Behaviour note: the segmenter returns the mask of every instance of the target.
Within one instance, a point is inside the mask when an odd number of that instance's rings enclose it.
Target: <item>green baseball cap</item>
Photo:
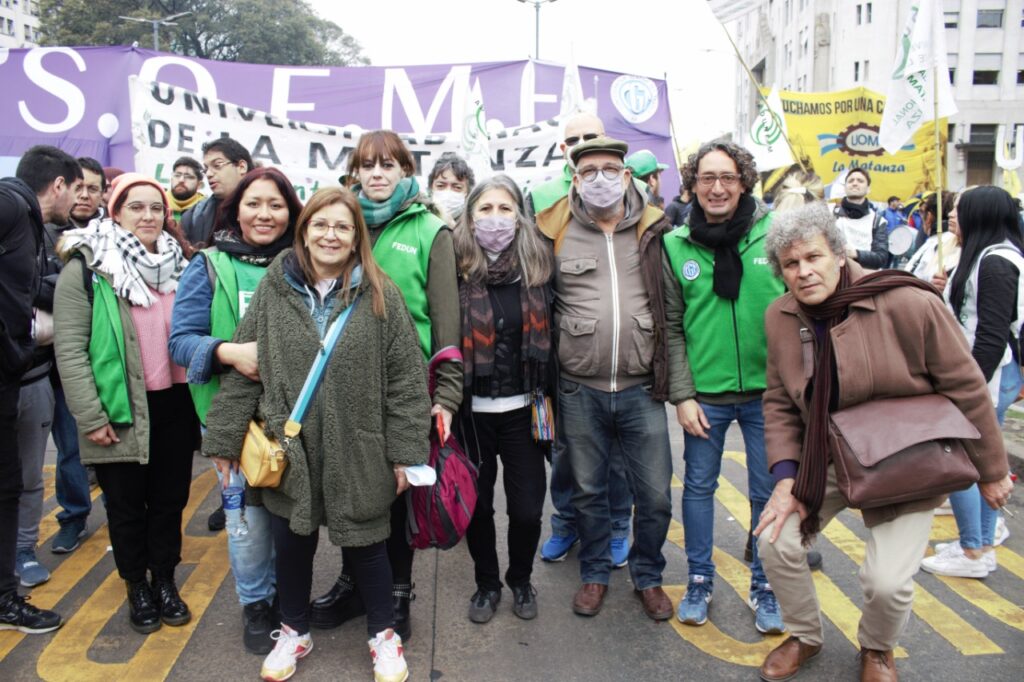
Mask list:
[[[624,159],[628,151],[628,143],[605,136],[601,136],[596,138],[582,142],[571,148],[570,155],[573,164],[578,165],[579,159],[588,154],[598,152],[610,153],[618,156]]]
[[[643,179],[655,172],[664,170],[668,168],[668,164],[658,163],[656,156],[649,150],[643,149],[635,152],[625,159],[626,164],[632,171],[634,176]]]

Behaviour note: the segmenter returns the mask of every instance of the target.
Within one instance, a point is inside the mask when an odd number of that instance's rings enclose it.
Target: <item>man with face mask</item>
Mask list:
[[[668,385],[662,269],[662,237],[670,227],[661,210],[648,205],[645,194],[636,187],[624,162],[628,146],[623,142],[602,136],[576,145],[569,154],[575,170],[568,195],[537,215],[538,228],[551,245],[556,262],[553,287],[560,370],[559,389],[560,426],[571,471],[576,524],[581,542],[579,557],[582,584],[572,603],[577,615],[595,616],[602,607],[612,566],[609,485],[613,443],[619,443],[622,461],[635,494],[635,533],[628,561],[633,584],[647,615],[656,621],[671,618],[672,605],[661,587],[665,560],[662,551],[671,516],[670,483],[672,468],[664,403]]]

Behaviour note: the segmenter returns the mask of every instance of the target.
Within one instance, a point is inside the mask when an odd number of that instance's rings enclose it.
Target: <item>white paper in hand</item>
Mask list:
[[[408,481],[411,486],[429,486],[435,484],[437,479],[436,472],[433,468],[428,465],[424,464],[423,465],[409,466],[405,468],[405,473]]]

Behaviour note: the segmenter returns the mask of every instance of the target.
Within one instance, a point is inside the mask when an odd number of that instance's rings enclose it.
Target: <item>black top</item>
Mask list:
[[[523,320],[521,302],[521,282],[517,281],[512,283],[487,287],[494,317],[495,335],[495,354],[493,375],[486,377],[474,376],[473,395],[491,398],[515,396],[523,394],[522,335]]]
[[[982,371],[986,381],[990,381],[998,368],[1008,343],[1012,336],[1009,332],[1010,324],[1016,315],[1019,271],[1015,265],[1001,256],[990,254],[981,261],[978,279],[977,306],[978,321],[972,354]]]

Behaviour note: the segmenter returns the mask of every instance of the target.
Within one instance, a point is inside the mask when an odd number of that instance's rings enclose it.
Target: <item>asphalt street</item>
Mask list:
[[[762,657],[782,639],[757,634],[746,598],[750,570],[742,560],[749,514],[742,438],[736,428],[730,431],[716,507],[716,589],[709,622],[701,627],[652,622],[642,612],[625,569],[615,571],[603,611],[592,619],[573,615],[570,604],[579,580],[575,549],[564,563],[535,563],[534,580],[541,615],[531,622],[513,616],[507,589],[494,620],[483,626],[467,619],[468,598],[474,592],[472,563],[464,544],[445,552],[419,551],[415,566],[416,599],[412,605],[413,636],[406,649],[412,680],[476,681],[617,680],[755,680]],[[49,552],[49,540],[56,531],[52,451],[48,456],[46,501],[38,557],[54,573],[50,582],[27,591],[36,606],[57,609],[68,621],[60,631],[39,637],[0,631],[0,680],[148,680],[218,681],[258,679],[261,658],[244,652],[241,642],[241,614],[229,569],[224,535],[208,532],[205,517],[219,503],[213,473],[203,458],[195,457],[192,496],[186,512],[186,540],[177,582],[195,617],[187,627],[162,629],[146,638],[128,629],[124,587],[115,571],[98,491],[89,524],[90,536],[74,554],[61,556]],[[1011,501],[1010,538],[998,551],[999,569],[985,580],[942,578],[919,572],[914,610],[897,656],[902,680],[976,680],[1019,682],[1024,676],[1024,507],[1016,497]],[[827,645],[807,667],[799,679],[857,680],[856,625],[862,600],[857,574],[866,532],[857,513],[846,511],[831,524],[816,545],[824,556],[824,571],[814,575],[824,614]],[[314,651],[300,662],[295,680],[371,680],[372,674],[362,620],[331,631],[313,631]],[[680,512],[681,482],[673,481],[674,518],[665,552],[668,564],[664,577],[667,590],[676,603],[685,589],[686,568]],[[327,590],[339,570],[339,551],[323,538],[315,563],[314,596]],[[1024,422],[1010,422],[1006,434],[1012,452],[1024,455]],[[955,522],[948,517],[936,517],[931,536],[936,541],[956,538]],[[682,476],[682,433],[670,414],[676,476]],[[505,531],[504,497],[499,489],[496,502],[499,539]]]

